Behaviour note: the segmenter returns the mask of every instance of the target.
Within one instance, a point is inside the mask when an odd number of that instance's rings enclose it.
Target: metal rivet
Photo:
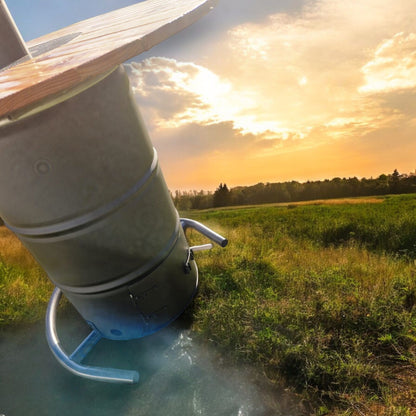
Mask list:
[[[49,161],[45,160],[46,159],[42,159],[35,162],[34,167],[35,172],[40,175],[45,175],[49,173],[51,169],[51,165],[50,165]]]

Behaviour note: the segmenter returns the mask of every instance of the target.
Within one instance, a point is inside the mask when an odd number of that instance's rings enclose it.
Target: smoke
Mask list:
[[[196,340],[181,320],[153,335],[137,340],[120,342],[101,340],[87,358],[85,364],[138,370],[140,374],[139,384],[130,386],[94,382],[74,376],[58,364],[47,347],[42,324],[23,328],[3,331],[0,335],[0,414],[26,416],[44,414],[106,416],[118,414],[125,416],[215,416],[219,415],[236,416],[253,416],[291,414],[281,407],[280,402],[287,399],[273,391],[264,390],[265,382],[261,386],[257,374],[251,369],[233,365],[209,342]],[[58,318],[58,331],[64,348],[69,351],[81,341],[88,331],[85,323],[74,312]]]

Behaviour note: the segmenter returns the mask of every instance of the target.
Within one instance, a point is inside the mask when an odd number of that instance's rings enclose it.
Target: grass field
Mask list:
[[[238,360],[257,364],[272,382],[286,384],[313,402],[316,414],[325,414],[338,408],[338,414],[416,415],[416,392],[414,382],[416,351],[416,283],[415,279],[416,195],[388,197],[377,201],[360,200],[331,203],[324,202],[283,206],[267,206],[199,212],[192,212],[192,217],[218,229],[229,238],[231,244],[223,251],[217,250],[198,257],[201,274],[200,292],[194,304],[194,329],[227,350]]]
[[[416,194],[378,198],[320,201],[299,204],[260,206],[190,212],[181,214],[203,222],[227,237],[231,243],[225,248],[196,254],[200,275],[200,290],[193,304],[187,312],[193,316],[193,330],[202,337],[217,344],[231,359],[255,364],[272,383],[283,384],[311,403],[311,414],[368,415],[403,416],[416,414],[416,279]],[[44,274],[9,232],[2,227],[0,234],[0,325],[16,324],[43,318],[51,287]],[[204,241],[195,231],[188,234],[192,244]]]
[[[0,326],[21,324],[34,322],[44,318],[47,303],[53,288],[45,273],[36,262],[19,241],[9,230],[4,227],[0,227]]]

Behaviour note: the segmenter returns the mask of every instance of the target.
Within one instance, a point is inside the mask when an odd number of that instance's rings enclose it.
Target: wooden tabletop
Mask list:
[[[80,22],[27,43],[33,57],[7,70],[0,71],[0,119],[26,107],[33,106],[49,97],[76,86],[112,69],[117,65],[147,50],[193,23],[214,7],[216,0],[148,0],[143,2]]]

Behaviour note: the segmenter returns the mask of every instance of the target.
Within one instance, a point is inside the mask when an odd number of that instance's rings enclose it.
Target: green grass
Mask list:
[[[44,318],[47,303],[53,288],[52,284],[47,278],[45,273],[13,234],[4,227],[0,227],[0,327],[34,322]]]
[[[52,285],[46,278],[44,273],[38,266],[28,270],[17,265],[13,265],[0,261],[0,326],[20,324],[35,322],[44,318],[46,306],[51,293]]]
[[[249,209],[223,210],[192,213],[192,217],[218,229],[229,238],[231,244],[223,251],[217,250],[197,256],[200,272],[200,292],[194,303],[194,329],[228,351],[238,360],[257,364],[273,382],[283,381],[295,390],[325,409],[338,407],[352,413],[352,409],[378,403],[393,414],[402,414],[416,404],[416,394],[404,396],[395,390],[406,371],[409,382],[414,380],[416,337],[416,283],[415,279],[416,201],[414,194],[387,198],[383,203],[373,204],[298,206],[294,209],[283,207],[254,207]],[[200,239],[193,232],[190,238]]]
[[[331,203],[293,204],[289,206],[259,206],[219,210],[193,211],[184,215],[200,221],[226,236],[230,242],[226,248],[196,253],[200,274],[200,288],[189,312],[193,317],[193,330],[205,339],[210,339],[236,360],[253,364],[274,383],[283,384],[312,403],[315,414],[359,414],[392,416],[409,415],[416,410],[416,278],[416,195],[388,196],[380,203],[368,200]],[[0,326],[27,323],[43,318],[52,287],[46,276],[12,234],[0,227]],[[197,232],[191,230],[188,235],[192,244],[205,241]]]

